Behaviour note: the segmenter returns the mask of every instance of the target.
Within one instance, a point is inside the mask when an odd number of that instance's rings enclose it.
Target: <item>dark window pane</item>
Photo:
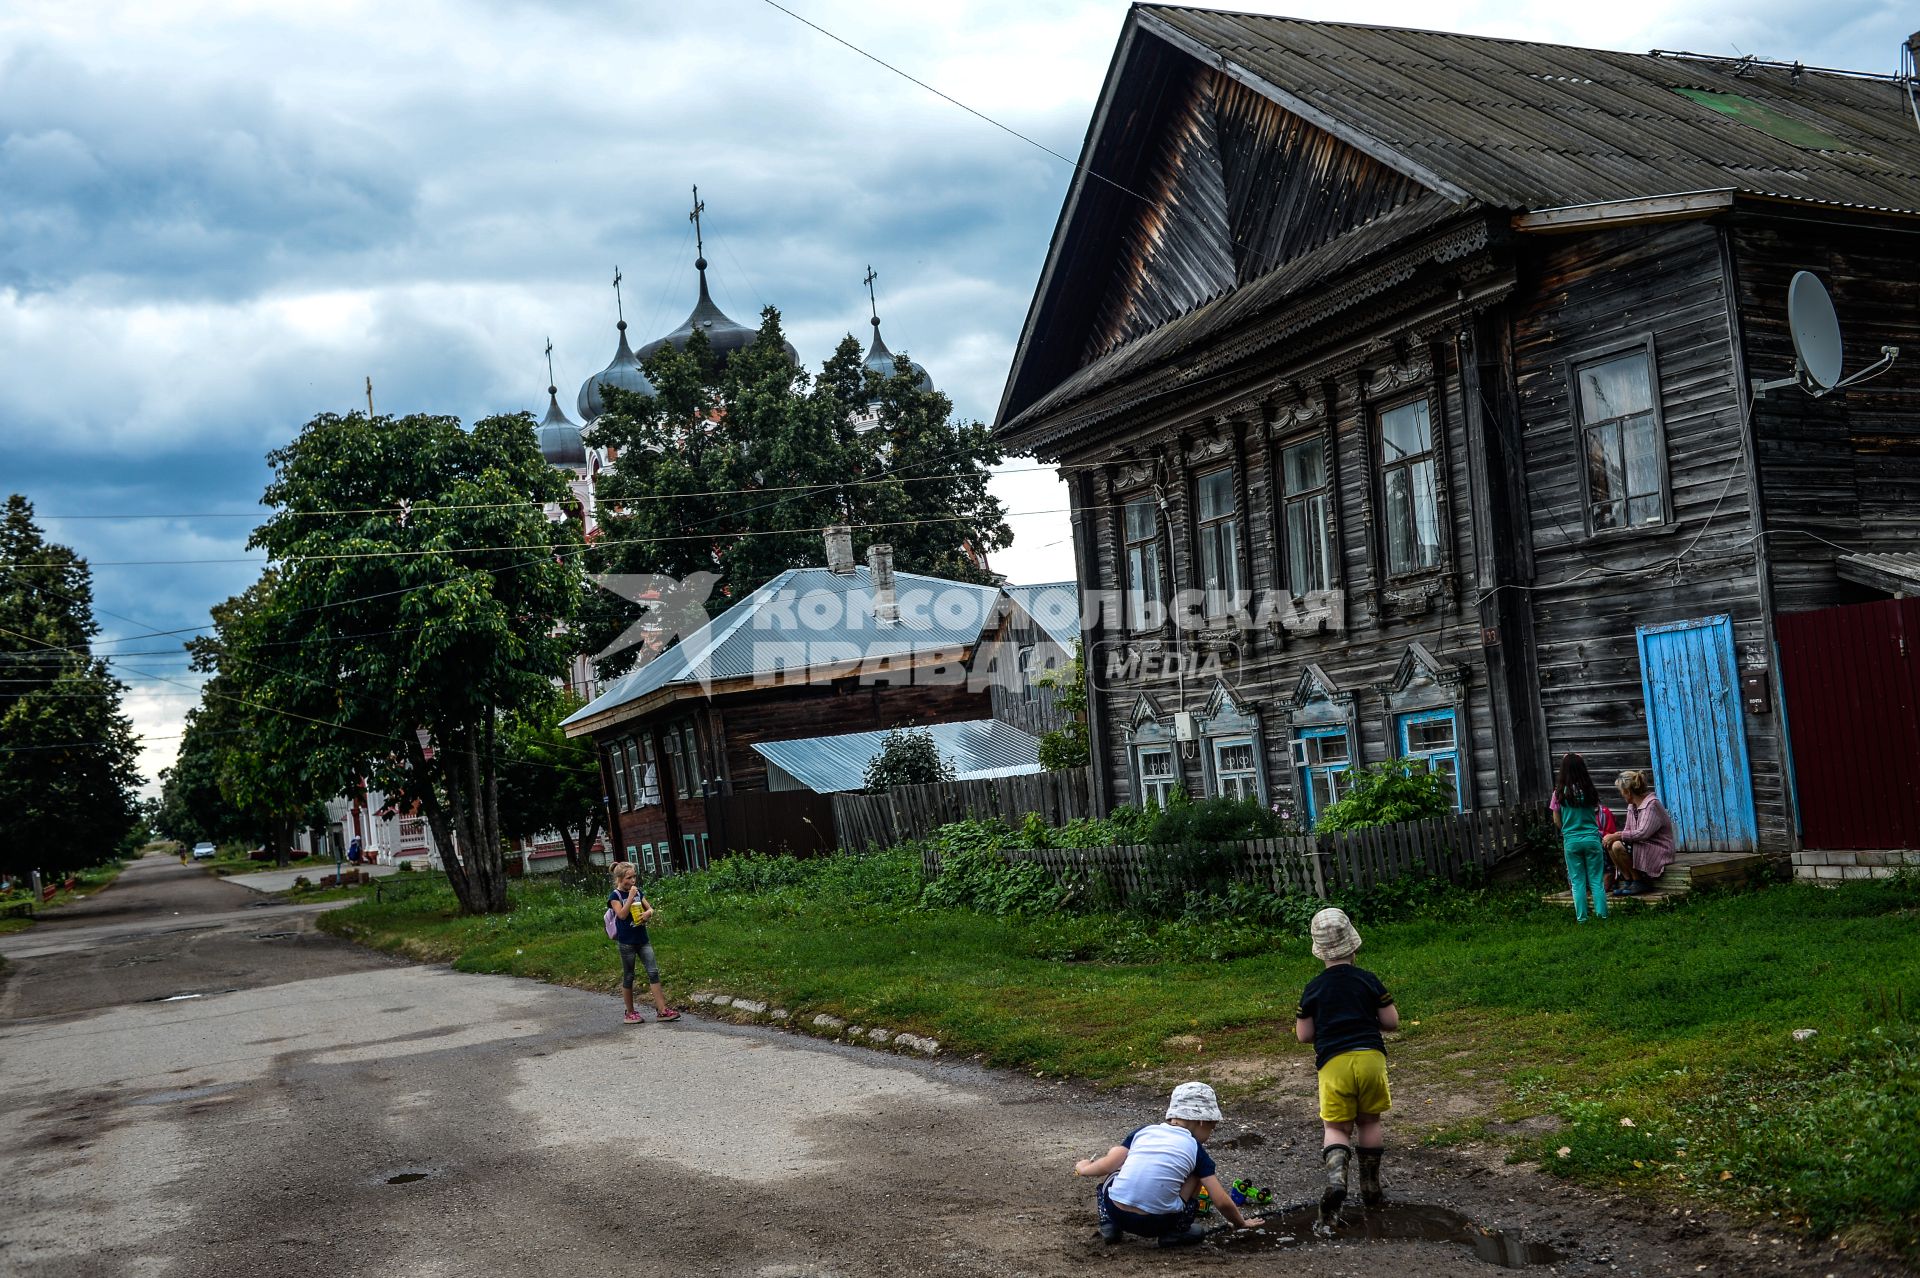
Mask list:
[[[1199,517],[1203,522],[1225,518],[1234,513],[1235,505],[1231,471],[1221,470],[1201,477],[1197,480]]]
[[[1431,446],[1430,422],[1427,403],[1422,399],[1385,412],[1381,417],[1383,461],[1387,463],[1409,459],[1429,451]]]
[[[1322,442],[1317,439],[1291,446],[1283,452],[1284,491],[1287,496],[1296,496],[1322,487],[1325,483],[1325,460]]]
[[[1125,537],[1130,542],[1137,542],[1154,538],[1157,534],[1157,521],[1154,501],[1150,498],[1129,501],[1125,508]]]

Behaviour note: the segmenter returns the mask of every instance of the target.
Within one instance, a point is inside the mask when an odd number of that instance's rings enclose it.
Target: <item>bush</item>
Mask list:
[[[1423,760],[1397,760],[1371,765],[1359,772],[1349,792],[1322,812],[1315,827],[1317,832],[1328,833],[1448,815],[1455,810],[1456,796],[1454,782],[1443,774],[1431,771]]]
[[[880,751],[868,764],[863,778],[867,790],[879,792],[898,786],[951,781],[955,775],[951,763],[942,756],[930,733],[922,729],[899,729],[886,734]]]
[[[930,840],[940,857],[940,872],[925,885],[919,897],[923,909],[969,909],[996,916],[1042,913],[1058,908],[1065,893],[1044,868],[1029,862],[1009,862],[1003,853],[1015,844],[1014,833],[996,822],[969,820],[940,827]]]

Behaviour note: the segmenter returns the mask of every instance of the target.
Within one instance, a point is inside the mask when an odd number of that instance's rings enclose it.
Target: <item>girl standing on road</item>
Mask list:
[[[1594,915],[1607,917],[1607,900],[1604,880],[1606,857],[1597,821],[1598,794],[1582,755],[1569,751],[1563,758],[1556,777],[1554,818],[1561,832],[1564,856],[1576,920],[1583,923],[1588,917],[1590,896]]]
[[[644,1017],[635,1009],[634,990],[636,958],[645,968],[657,1020],[667,1023],[679,1019],[682,1013],[669,1007],[664,998],[659,971],[646,926],[654,911],[638,888],[636,869],[632,863],[622,861],[612,867],[614,889],[608,898],[608,917],[611,925],[610,936],[617,942],[622,964],[622,985],[625,1007],[624,1022],[630,1024],[643,1023]]]

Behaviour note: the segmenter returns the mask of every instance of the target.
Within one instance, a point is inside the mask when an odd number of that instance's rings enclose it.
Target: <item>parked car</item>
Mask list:
[[[202,841],[193,846],[192,853],[193,860],[211,859],[216,856],[217,850],[214,842]]]

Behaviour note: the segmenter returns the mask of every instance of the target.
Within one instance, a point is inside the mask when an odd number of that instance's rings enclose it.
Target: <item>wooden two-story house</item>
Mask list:
[[[1129,11],[1021,336],[995,427],[1004,444],[1058,463],[1070,489],[1093,699],[1097,786],[1108,804],[1189,792],[1248,794],[1317,814],[1365,761],[1418,756],[1453,776],[1460,807],[1544,799],[1558,755],[1581,750],[1604,785],[1620,767],[1650,767],[1691,849],[1794,849],[1802,826],[1776,641],[1781,614],[1863,604],[1896,589],[1858,565],[1908,562],[1920,590],[1920,134],[1909,104],[1915,83],[1746,59],[1607,51],[1140,4]],[[1824,280],[1857,368],[1891,345],[1906,350],[1880,377],[1819,398],[1798,387],[1752,388],[1793,374],[1787,287],[1801,269]]]

